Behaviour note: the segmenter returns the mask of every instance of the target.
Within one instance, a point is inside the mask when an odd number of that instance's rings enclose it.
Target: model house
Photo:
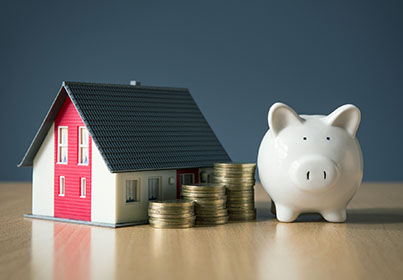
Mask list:
[[[145,86],[134,83],[123,85],[70,82],[63,82],[62,86],[34,139],[19,166],[33,166],[32,199],[32,215],[25,215],[29,217],[87,223],[114,227],[147,222],[148,201],[158,199],[174,199],[180,197],[180,184],[208,182],[212,175],[212,166],[214,162],[231,161],[187,89]]]

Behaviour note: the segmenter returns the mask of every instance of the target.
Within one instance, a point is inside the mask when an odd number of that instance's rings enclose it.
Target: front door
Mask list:
[[[182,185],[198,183],[199,181],[199,179],[198,168],[191,168],[189,169],[181,169],[177,170],[177,197],[179,200],[181,193]]]

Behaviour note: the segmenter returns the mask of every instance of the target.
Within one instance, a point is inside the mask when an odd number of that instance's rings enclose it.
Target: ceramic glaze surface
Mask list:
[[[344,222],[346,218],[346,207],[357,191],[362,181],[363,169],[362,154],[359,143],[355,136],[360,122],[361,116],[359,109],[353,105],[343,105],[327,116],[317,115],[299,115],[290,107],[281,103],[274,103],[269,111],[268,120],[270,129],[266,133],[260,145],[258,156],[258,170],[261,183],[275,204],[277,219],[283,222],[293,222],[301,213],[310,212],[316,212],[321,214],[326,221],[333,222]]]

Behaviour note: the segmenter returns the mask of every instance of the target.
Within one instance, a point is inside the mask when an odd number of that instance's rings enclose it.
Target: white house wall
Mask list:
[[[37,215],[50,216],[54,216],[54,151],[55,153],[54,144],[54,125],[53,123],[34,159],[33,164],[32,198],[32,214]]]
[[[203,168],[199,168],[199,179],[200,183],[212,183],[213,181],[213,167],[205,167]],[[206,177],[206,181],[203,181],[202,178],[204,176]],[[205,172],[205,175],[203,175],[203,172]]]
[[[98,149],[92,140],[92,170],[91,199],[91,222],[109,223],[116,224],[116,175],[110,172],[105,163]]]
[[[161,199],[165,200],[174,199],[176,198],[176,170],[158,170],[156,171],[130,172],[117,174],[117,223],[131,222],[136,221],[144,221],[148,219],[148,177],[161,177]],[[134,202],[126,203],[126,181],[131,179],[140,179],[140,201]],[[172,178],[171,185],[169,182],[170,178]]]

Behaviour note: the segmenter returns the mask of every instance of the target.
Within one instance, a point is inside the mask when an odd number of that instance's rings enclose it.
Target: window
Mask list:
[[[78,162],[79,164],[88,165],[89,149],[89,139],[88,130],[84,127],[80,127],[79,130],[79,158]]]
[[[126,180],[126,203],[134,202],[138,202],[139,200],[139,179],[132,179],[130,180]]]
[[[150,177],[148,180],[148,196],[149,200],[160,200],[161,194],[160,196],[161,188],[161,178],[159,177]]]
[[[180,175],[180,191],[182,194],[182,185],[187,185],[194,184],[194,174],[192,173],[185,173]]]
[[[68,148],[67,150],[68,142],[68,131],[67,127],[62,127],[62,126],[58,128],[58,163],[67,164]]]
[[[82,198],[85,198],[86,196],[86,178],[81,178],[80,194],[81,199]]]
[[[184,185],[193,184],[194,182],[194,175],[195,174],[191,173],[180,174],[180,181],[182,186],[182,184]]]
[[[59,196],[64,196],[65,194],[65,178],[64,176],[60,176],[59,185]]]
[[[201,184],[202,183],[207,183],[208,181],[208,175],[206,171],[202,171],[201,173],[200,171],[200,176],[199,176]]]

